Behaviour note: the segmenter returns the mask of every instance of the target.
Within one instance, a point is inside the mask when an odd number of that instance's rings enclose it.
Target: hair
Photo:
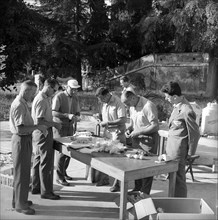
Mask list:
[[[25,89],[23,88],[27,89],[25,88],[36,87],[37,89],[37,84],[31,80],[28,80],[24,81],[21,85],[21,89]]]
[[[174,81],[170,81],[170,82],[162,86],[164,87],[161,88],[161,92],[169,94],[171,96],[175,95],[180,96],[182,95],[181,90],[181,89],[178,83]]]
[[[130,97],[132,97],[136,95],[131,91],[126,91],[124,92],[123,92],[122,96],[127,99]]]
[[[44,83],[44,86],[49,86],[53,88],[57,85],[59,85],[58,81],[57,80],[53,78],[48,78],[50,79],[46,79]]]
[[[128,77],[129,76],[123,76],[119,79],[122,80],[125,82],[129,82],[130,81]]]
[[[109,90],[105,87],[99,87],[96,91],[95,95],[97,96],[102,95],[104,96],[105,95],[109,93]]]

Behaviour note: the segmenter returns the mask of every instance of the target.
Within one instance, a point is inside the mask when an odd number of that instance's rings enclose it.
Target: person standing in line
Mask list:
[[[166,100],[172,104],[174,108],[169,119],[168,127],[169,125],[169,131],[166,148],[166,155],[173,159],[177,159],[179,162],[179,167],[176,176],[175,197],[187,197],[186,173],[185,171],[186,161],[188,157],[195,154],[200,136],[199,128],[196,122],[196,115],[192,107],[182,94],[181,89],[178,83],[174,81],[170,81],[170,82],[166,84],[161,88],[161,92],[163,92]],[[160,162],[164,157],[164,155],[160,155],[159,158]]]
[[[142,153],[151,154],[157,154],[158,140],[158,131],[159,127],[158,118],[158,112],[155,104],[146,98],[141,96],[138,96],[131,91],[125,91],[121,96],[121,101],[126,105],[130,107],[130,123],[126,130],[126,134],[127,138],[132,138],[132,148],[139,149]],[[149,195],[150,193],[153,181],[153,177],[148,177],[141,179],[135,180],[135,186],[132,192],[140,191]]]
[[[76,131],[77,121],[79,121],[80,112],[80,108],[79,101],[77,95],[77,89],[81,87],[78,85],[78,81],[74,79],[70,79],[72,80],[68,80],[66,90],[58,93],[54,96],[52,103],[52,108],[53,120],[56,122],[61,124],[62,126],[61,130],[55,129],[56,128],[53,129],[54,137],[57,138],[65,136],[72,136]],[[69,182],[66,181],[68,180],[72,180],[73,178],[69,176],[68,176],[66,171],[70,162],[70,157],[65,155],[61,152],[57,152],[57,164],[56,179],[57,183],[62,184],[60,185],[68,186]]]
[[[128,76],[122,76],[120,79],[120,85],[121,85],[123,89],[122,92],[123,93],[126,91],[130,91],[134,93],[135,94],[136,94],[135,90],[135,86],[134,86],[131,84],[129,79]]]
[[[62,128],[60,124],[53,121],[52,114],[51,102],[51,98],[55,93],[58,89],[59,85],[55,79],[46,79],[43,88],[37,95],[34,99],[32,107],[32,116],[35,124],[40,125],[45,125],[48,127],[46,135],[39,130],[33,131],[33,143],[35,154],[33,165],[32,182],[32,194],[41,194],[41,199],[47,199],[56,200],[61,199],[59,195],[54,194],[53,189],[53,182],[54,160],[53,137],[52,126],[58,129]]]
[[[102,104],[102,108],[101,113],[99,116],[100,121],[101,119],[100,126],[104,128],[104,137],[110,138],[111,140],[112,136],[112,132],[116,132],[117,136],[117,141],[118,139],[121,143],[126,144],[126,139],[125,135],[126,125],[125,126],[126,120],[126,110],[124,105],[121,101],[117,96],[111,94],[108,89],[104,87],[101,87],[96,90],[96,96],[100,101]],[[97,186],[108,185],[109,183],[109,179],[107,175],[100,172],[100,180],[97,184]],[[116,192],[120,190],[120,185],[118,180],[115,180],[112,187],[110,189],[111,192]]]
[[[29,207],[34,203],[28,200],[28,196],[30,180],[31,165],[32,149],[32,132],[38,128],[42,133],[45,133],[47,128],[45,125],[34,125],[34,124],[27,102],[31,102],[34,97],[37,90],[37,85],[30,80],[26,80],[21,85],[19,94],[11,104],[9,120],[10,130],[12,134],[12,155],[14,172],[13,174],[14,178],[13,189],[13,195],[12,206],[17,212],[22,213],[28,215],[35,215],[35,210]]]

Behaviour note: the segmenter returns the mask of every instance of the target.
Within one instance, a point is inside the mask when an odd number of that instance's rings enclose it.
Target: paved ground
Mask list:
[[[12,210],[11,208],[12,188],[2,185],[1,186],[1,212],[0,219],[78,219],[82,219],[84,220],[91,219],[95,220],[100,219],[118,219],[119,211],[113,200],[120,194],[118,193],[110,193],[109,188],[111,186],[97,187],[88,180],[84,179],[86,169],[85,165],[75,160],[71,159],[70,165],[67,173],[75,178],[68,187],[63,187],[54,183],[55,192],[61,196],[61,200],[55,201],[41,199],[39,195],[35,195],[29,194],[29,198],[34,203],[33,207],[36,211],[36,215],[31,217],[20,214]],[[187,175],[188,197],[191,198],[203,198],[215,213],[217,209],[217,200],[218,196],[217,191],[217,173],[213,173],[211,168],[214,157],[217,157],[217,141],[213,140],[208,140],[202,139],[197,151],[200,157],[194,166],[194,170],[195,182],[192,182],[189,172]],[[153,197],[167,197],[168,182],[159,176],[154,179],[151,195]],[[8,152],[10,148],[10,133],[8,130],[8,122],[0,122],[0,148],[1,152]],[[94,123],[86,120],[78,124],[78,129],[82,130],[87,129],[94,131],[95,129]],[[129,188],[133,188],[133,183],[130,183]]]

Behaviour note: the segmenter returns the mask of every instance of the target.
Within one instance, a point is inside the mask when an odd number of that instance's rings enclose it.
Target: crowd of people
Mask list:
[[[56,79],[47,79],[43,81],[43,86],[38,87],[33,81],[27,80],[21,84],[20,92],[11,105],[9,122],[12,135],[12,152],[14,171],[14,180],[12,206],[16,211],[27,215],[31,215],[35,214],[35,210],[31,207],[33,202],[28,199],[30,180],[31,162],[32,152],[34,152],[32,171],[31,194],[40,194],[42,199],[58,200],[61,197],[53,192],[54,155],[53,140],[55,138],[66,136],[71,136],[76,132],[77,126],[77,122],[80,121],[80,106],[77,94],[77,90],[81,87],[76,79],[69,78],[66,87],[62,92],[59,83]],[[95,95],[102,104],[101,110],[97,115],[99,124],[103,129],[103,137],[110,138],[116,134],[116,139],[125,144],[129,139],[132,148],[139,149],[152,155],[157,155],[159,122],[158,121],[158,112],[155,104],[147,98],[137,95],[133,86],[127,76],[120,77],[120,84],[123,88],[121,97],[116,96],[105,87],[101,87],[97,89]],[[167,100],[175,107],[169,120],[169,135],[166,148],[166,155],[171,158],[179,160],[179,168],[177,172],[176,179],[175,196],[180,197],[187,197],[187,192],[185,172],[185,162],[187,158],[195,153],[200,136],[195,113],[189,103],[182,94],[181,89],[178,83],[172,81],[164,85],[161,91]],[[67,174],[67,169],[71,158],[59,152],[57,158],[56,182],[64,186],[68,186],[70,180],[74,179]],[[131,191],[136,192],[140,191],[149,195],[152,187],[153,177],[148,177],[139,180],[135,180],[135,188]],[[109,177],[102,172],[98,172],[98,178],[96,181],[96,186],[109,185]],[[115,192],[120,191],[120,186],[119,181],[115,179],[110,191]],[[126,127],[127,121],[127,115],[130,119],[130,123]],[[159,155],[158,159],[163,161],[163,155]],[[31,110],[28,106],[28,102],[32,102]]]

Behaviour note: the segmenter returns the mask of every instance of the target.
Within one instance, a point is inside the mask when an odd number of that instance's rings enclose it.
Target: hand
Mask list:
[[[68,114],[68,118],[69,120],[73,120],[75,117],[75,115],[73,114]]]
[[[59,123],[55,123],[54,126],[57,130],[60,130],[62,127],[63,126]]]
[[[98,123],[103,127],[106,127],[107,129],[108,125],[108,122],[102,122]]]
[[[44,134],[45,138],[48,134],[47,128],[49,128],[45,125],[37,125],[37,129],[38,129]]]
[[[80,122],[81,121],[81,117],[80,116],[76,116],[75,119],[76,122]]]
[[[140,134],[136,131],[132,131],[129,135],[129,137],[133,138],[137,138]]]
[[[130,138],[130,134],[131,134],[130,130],[126,130],[125,134],[126,138]]]

